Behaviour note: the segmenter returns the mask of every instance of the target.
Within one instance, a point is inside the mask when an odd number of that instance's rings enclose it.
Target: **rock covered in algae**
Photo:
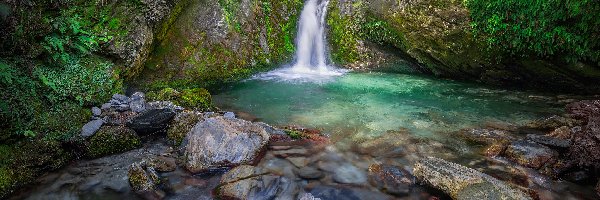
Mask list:
[[[532,199],[523,192],[504,182],[496,179],[488,175],[467,167],[441,159],[432,157],[428,157],[421,160],[414,165],[414,174],[417,179],[448,194],[454,199],[460,200],[473,199],[510,199],[521,200]]]

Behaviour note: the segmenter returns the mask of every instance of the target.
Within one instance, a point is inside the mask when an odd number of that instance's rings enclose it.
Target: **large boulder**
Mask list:
[[[138,133],[143,134],[149,134],[161,131],[166,131],[167,126],[176,114],[174,110],[168,109],[151,109],[153,110],[148,110],[132,119],[131,121],[127,122],[127,126],[133,129]]]
[[[558,152],[547,147],[546,146],[528,141],[520,140],[512,143],[508,146],[505,152],[506,157],[512,161],[524,166],[533,168],[538,169],[547,164],[551,164],[555,162],[558,156]]]
[[[260,153],[267,145],[270,136],[263,126],[245,120],[237,119],[225,118],[221,116],[209,118],[197,123],[191,131],[187,135],[184,141],[185,167],[190,171],[194,173],[202,172],[211,168],[251,163],[258,157]]]
[[[532,199],[527,194],[502,181],[496,179],[488,175],[467,167],[437,158],[429,157],[421,160],[414,165],[414,174],[417,179],[427,184],[448,194],[454,199],[460,200],[469,199],[520,199],[518,200]]]

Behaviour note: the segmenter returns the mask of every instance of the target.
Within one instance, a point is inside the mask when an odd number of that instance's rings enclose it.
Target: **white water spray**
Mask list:
[[[326,17],[329,0],[307,0],[301,13],[298,25],[298,30],[296,42],[297,51],[296,52],[296,62],[291,66],[258,75],[254,78],[270,80],[276,79],[279,80],[291,80],[304,82],[309,81],[316,82],[323,81],[335,76],[339,76],[344,74],[347,70],[337,69],[332,66],[328,66],[327,61],[327,57],[325,30]]]

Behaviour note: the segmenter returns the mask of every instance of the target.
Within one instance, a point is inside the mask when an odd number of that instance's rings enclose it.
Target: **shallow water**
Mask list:
[[[519,125],[531,120],[561,112],[562,107],[548,100],[552,98],[524,92],[488,88],[454,81],[434,79],[412,75],[377,73],[349,73],[338,77],[329,77],[323,81],[312,82],[292,80],[264,79],[261,75],[232,86],[214,97],[217,104],[221,109],[247,112],[257,117],[262,121],[276,125],[288,125],[292,124],[308,127],[322,129],[333,136],[343,135],[358,139],[371,138],[382,134],[389,130],[409,129],[413,134],[424,137],[433,137],[434,133],[449,132],[493,122],[506,122]]]

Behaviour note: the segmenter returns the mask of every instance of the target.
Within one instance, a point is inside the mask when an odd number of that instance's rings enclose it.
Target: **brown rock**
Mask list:
[[[505,156],[510,160],[524,166],[533,168],[538,169],[545,164],[551,164],[555,162],[558,155],[557,152],[543,145],[542,145],[527,141],[522,140],[511,143],[508,147],[505,152]]]
[[[409,193],[412,186],[415,182],[415,178],[407,171],[396,166],[388,165],[384,165],[374,164],[369,166],[369,177],[368,179],[370,183],[379,189],[388,193],[399,195],[405,195]]]

